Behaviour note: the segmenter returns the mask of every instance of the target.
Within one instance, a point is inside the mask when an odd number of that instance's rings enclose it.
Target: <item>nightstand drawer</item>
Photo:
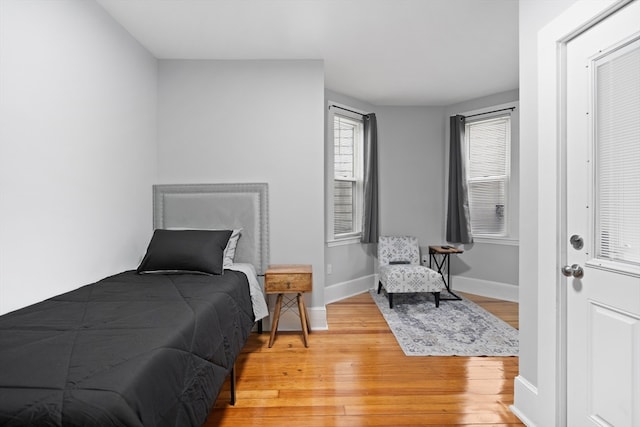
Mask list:
[[[312,290],[312,283],[311,274],[303,273],[288,273],[286,274],[267,274],[265,280],[265,291],[268,293],[304,292],[308,292]]]

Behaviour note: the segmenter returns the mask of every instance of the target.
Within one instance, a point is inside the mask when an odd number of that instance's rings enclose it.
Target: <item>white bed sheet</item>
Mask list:
[[[250,292],[255,320],[257,321],[266,317],[269,313],[265,297],[261,286],[260,286],[255,268],[252,264],[246,263],[235,263],[227,269],[237,271],[244,273],[247,276],[250,288]]]

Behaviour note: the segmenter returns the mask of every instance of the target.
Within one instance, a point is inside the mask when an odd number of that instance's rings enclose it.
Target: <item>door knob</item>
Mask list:
[[[562,274],[567,277],[581,278],[584,276],[584,271],[582,267],[577,264],[570,265],[572,266],[566,265],[561,268],[561,270]]]

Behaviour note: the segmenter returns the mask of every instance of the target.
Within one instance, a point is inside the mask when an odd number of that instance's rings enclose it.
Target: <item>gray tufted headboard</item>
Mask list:
[[[268,195],[268,183],[232,183],[228,184],[197,184],[153,185],[153,221],[154,229],[174,228],[226,229],[243,228],[236,251],[235,262],[253,263],[258,274],[262,275],[266,271],[269,261]]]

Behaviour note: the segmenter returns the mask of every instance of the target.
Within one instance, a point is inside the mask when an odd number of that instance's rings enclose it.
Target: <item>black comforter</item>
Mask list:
[[[243,273],[226,270],[222,276],[137,274],[133,272],[125,272],[0,317],[0,425],[75,426],[195,426],[204,422],[253,325],[253,315],[247,279]]]

